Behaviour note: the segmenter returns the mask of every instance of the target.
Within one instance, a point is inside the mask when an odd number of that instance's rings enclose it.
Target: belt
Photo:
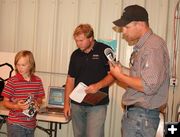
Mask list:
[[[125,106],[126,110],[128,110],[132,108],[136,108],[145,110],[156,111],[160,111],[159,108],[150,109],[141,107],[142,106],[131,105],[127,105],[129,106]]]

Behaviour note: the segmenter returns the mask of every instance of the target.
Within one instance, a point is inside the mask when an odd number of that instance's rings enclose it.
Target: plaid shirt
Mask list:
[[[149,109],[159,108],[167,103],[169,84],[169,57],[167,47],[165,41],[157,35],[153,34],[152,30],[148,30],[143,37],[141,37],[137,44],[134,47],[134,51],[131,56],[130,63],[132,65],[130,68],[130,76],[135,77],[140,77],[142,80],[143,85],[144,89],[144,92],[140,92],[134,89],[130,88],[129,87],[123,96],[122,100],[124,105],[134,105]]]

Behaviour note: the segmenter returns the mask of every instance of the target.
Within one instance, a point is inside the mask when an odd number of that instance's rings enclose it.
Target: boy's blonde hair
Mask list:
[[[23,51],[20,51],[16,54],[14,62],[15,68],[16,73],[18,73],[17,66],[16,68],[17,63],[21,57],[28,57],[29,58],[30,68],[30,75],[34,74],[35,70],[35,62],[34,57],[31,51],[25,50],[21,50]]]

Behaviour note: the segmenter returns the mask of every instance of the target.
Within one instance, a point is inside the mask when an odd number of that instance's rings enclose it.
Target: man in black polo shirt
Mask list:
[[[83,103],[79,103],[71,100],[71,105],[72,115],[70,110],[70,100],[69,95],[79,82],[82,82],[89,86],[86,89],[87,92],[96,93],[97,91],[101,91],[107,93],[109,89],[108,85],[112,83],[114,79],[109,73],[108,75],[109,68],[108,61],[104,53],[104,49],[108,48],[110,47],[106,45],[98,42],[94,40],[94,33],[92,27],[88,24],[80,24],[75,30],[73,35],[78,48],[72,53],[69,66],[68,74],[66,82],[65,95],[65,100],[64,113],[66,117],[72,116],[72,120],[74,135],[76,137],[104,137],[104,125],[106,117],[107,105],[109,102],[109,98],[108,96],[98,103],[97,105],[93,106],[89,104]]]

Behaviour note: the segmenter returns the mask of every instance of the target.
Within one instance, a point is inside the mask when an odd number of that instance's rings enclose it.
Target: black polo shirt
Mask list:
[[[88,53],[85,53],[83,52],[79,49],[76,50],[72,53],[69,66],[68,75],[69,75],[74,78],[75,78],[75,85],[76,87],[79,82],[82,82],[88,85],[95,83],[101,80],[108,74],[109,68],[108,61],[105,55],[104,56],[104,51],[106,48],[110,48],[110,47],[102,43],[95,41],[95,43],[92,50]],[[96,105],[108,104],[109,102],[109,98],[108,96],[104,99],[98,104]],[[106,93],[108,93],[109,87],[106,87],[101,89],[100,90]],[[85,103],[80,103],[81,106],[82,105],[89,105]],[[79,104],[78,102],[72,101],[72,103],[74,103]]]

